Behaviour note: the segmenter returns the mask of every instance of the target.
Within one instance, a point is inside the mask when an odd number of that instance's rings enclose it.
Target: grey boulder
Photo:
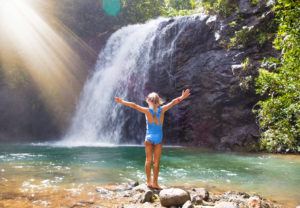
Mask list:
[[[166,207],[175,206],[181,206],[185,204],[189,199],[190,201],[190,196],[188,192],[182,189],[176,188],[171,188],[167,189],[161,190],[159,194],[161,205]]]

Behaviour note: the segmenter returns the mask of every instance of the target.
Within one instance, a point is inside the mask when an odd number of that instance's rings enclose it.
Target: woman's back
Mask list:
[[[159,106],[156,112],[151,108],[149,108],[149,114],[145,114],[146,116],[146,140],[154,144],[158,144],[161,143],[163,135],[162,131],[163,119],[162,117],[163,115],[161,106]]]

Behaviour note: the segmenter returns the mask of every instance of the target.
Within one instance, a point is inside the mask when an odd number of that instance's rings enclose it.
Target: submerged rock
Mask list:
[[[182,189],[176,188],[171,188],[160,191],[159,195],[161,204],[163,206],[169,207],[172,206],[182,206],[186,201],[190,200],[190,196],[189,193]]]

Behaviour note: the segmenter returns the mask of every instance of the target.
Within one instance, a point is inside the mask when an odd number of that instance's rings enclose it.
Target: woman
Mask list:
[[[140,112],[145,114],[147,128],[145,140],[144,144],[145,144],[146,159],[145,164],[145,169],[147,180],[147,186],[151,188],[158,189],[162,189],[158,184],[159,166],[162,149],[162,142],[163,134],[162,129],[164,118],[164,113],[183,100],[190,96],[190,91],[191,90],[187,89],[182,91],[182,95],[174,99],[170,102],[162,106],[163,102],[159,95],[157,93],[153,92],[148,95],[146,99],[147,104],[149,108],[140,106],[132,102],[128,102],[118,97],[114,97],[116,102],[132,108]],[[153,180],[151,180],[151,169],[152,157],[153,159]]]

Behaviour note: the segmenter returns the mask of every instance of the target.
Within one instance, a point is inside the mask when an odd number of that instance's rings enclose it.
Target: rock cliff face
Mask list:
[[[255,116],[252,111],[258,99],[253,88],[253,81],[260,64],[259,60],[274,54],[270,41],[259,44],[256,38],[260,29],[267,26],[274,16],[266,5],[259,5],[245,9],[247,5],[241,3],[243,10],[226,19],[222,19],[212,16],[203,16],[182,17],[176,20],[172,19],[160,25],[162,33],[157,36],[152,51],[153,62],[149,74],[149,79],[145,86],[146,92],[156,91],[169,101],[176,96],[180,95],[183,89],[190,88],[192,92],[191,97],[168,112],[165,118],[164,129],[164,143],[171,144],[181,144],[203,146],[226,150],[230,149],[239,150],[248,148],[255,144],[259,138],[259,129],[255,120]],[[136,131],[132,135],[130,126],[135,128],[143,118],[141,116],[136,121],[129,119],[131,125],[127,125],[123,135],[131,138],[136,137]],[[247,30],[247,34],[240,40],[241,44],[230,45],[230,39],[239,31]],[[243,63],[246,59],[250,63]]]
[[[207,145],[212,147],[230,145],[237,142],[242,145],[246,141],[256,140],[258,133],[254,118],[251,112],[252,107],[257,101],[255,96],[246,94],[239,86],[239,79],[234,74],[232,70],[232,65],[239,65],[248,54],[239,50],[228,51],[220,46],[217,41],[215,35],[218,31],[221,23],[217,21],[211,21],[208,17],[202,20],[198,18],[188,22],[188,24],[177,38],[175,45],[175,50],[171,57],[166,57],[165,62],[160,63],[152,69],[153,74],[159,74],[159,76],[153,77],[154,82],[153,86],[157,86],[157,90],[164,96],[170,98],[176,95],[180,95],[180,91],[185,88],[191,88],[192,92],[192,96],[189,100],[185,101],[175,110],[170,112],[170,116],[167,117],[166,128],[166,140],[169,141],[175,139],[174,143],[191,142],[196,145]],[[174,39],[177,35],[170,30],[168,36]],[[169,59],[171,63],[167,64]]]

